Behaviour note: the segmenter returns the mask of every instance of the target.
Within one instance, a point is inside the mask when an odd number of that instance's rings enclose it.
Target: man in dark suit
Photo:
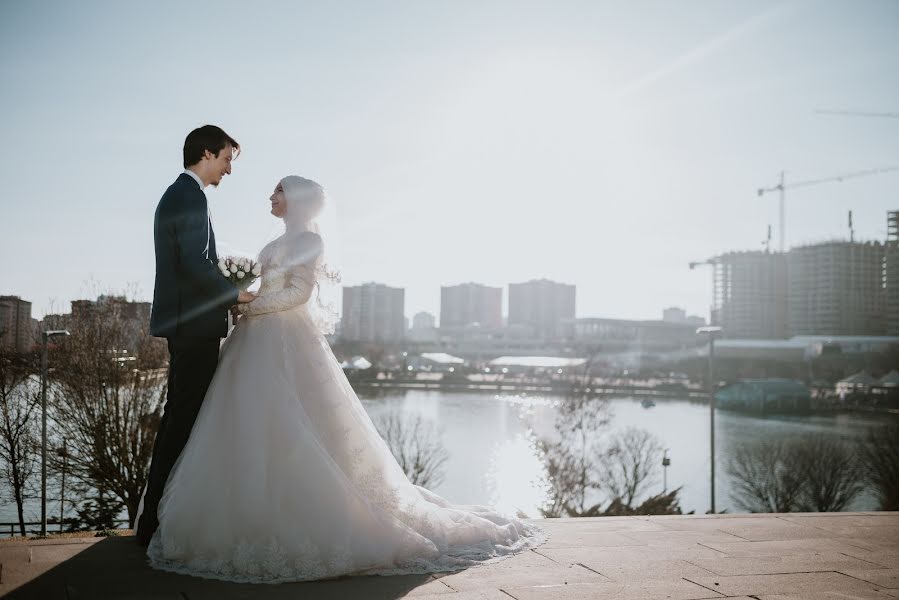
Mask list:
[[[238,302],[251,302],[255,295],[239,290],[222,275],[218,268],[215,238],[203,188],[209,184],[217,186],[225,175],[231,173],[231,163],[239,151],[238,143],[217,126],[207,125],[190,132],[185,141],[183,153],[185,170],[163,194],[155,213],[154,234],[156,261],[156,276],[150,326],[152,335],[167,338],[170,357],[166,405],[155,440],[142,514],[137,525],[137,540],[147,546],[158,526],[157,509],[169,474],[186,443],[217,365],[221,338],[227,336],[227,310]]]

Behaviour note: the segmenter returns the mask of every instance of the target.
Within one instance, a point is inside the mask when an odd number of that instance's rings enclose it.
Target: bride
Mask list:
[[[540,542],[540,530],[484,507],[454,505],[409,481],[357,398],[323,335],[334,322],[322,309],[316,289],[330,274],[323,260],[324,245],[315,223],[326,198],[317,182],[289,175],[279,182],[271,198],[272,214],[285,220],[286,232],[261,250],[262,282],[257,299],[240,307],[241,317],[221,349],[220,362],[187,444],[168,479],[158,510],[159,526],[146,551],[153,568],[230,581],[272,583],[318,579],[351,574],[390,574],[450,571],[520,551]]]

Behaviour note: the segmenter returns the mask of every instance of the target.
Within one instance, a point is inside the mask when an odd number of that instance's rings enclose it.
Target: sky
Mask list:
[[[33,316],[67,311],[70,300],[131,289],[136,299],[151,300],[154,275],[152,216],[161,194],[182,170],[181,149],[187,132],[205,123],[221,125],[244,149],[219,188],[207,190],[221,254],[254,254],[279,232],[267,200],[281,176],[299,174],[322,183],[338,217],[327,240],[349,285],[372,281],[405,288],[407,317],[423,310],[439,315],[440,286],[472,281],[497,286],[543,277],[577,285],[577,317],[653,319],[670,305],[708,317],[712,274],[687,264],[733,250],[761,250],[770,224],[777,247],[777,195],[756,196],[756,189],[775,185],[782,170],[788,184],[899,164],[899,118],[832,115],[822,109],[899,114],[899,1],[634,1],[408,1],[123,3],[4,0],[0,5],[0,290],[33,302]],[[899,171],[786,191],[786,245],[848,237],[847,213],[853,211],[856,239],[884,240],[887,210],[899,208]]]

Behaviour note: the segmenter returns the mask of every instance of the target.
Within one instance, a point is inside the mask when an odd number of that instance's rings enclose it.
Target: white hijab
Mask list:
[[[324,260],[324,244],[319,218],[326,206],[326,198],[322,186],[316,182],[296,175],[289,175],[280,180],[287,206],[283,219],[287,237],[295,237],[310,231],[316,235],[300,237],[295,260],[313,267],[317,291],[315,300],[310,302],[308,308],[320,330],[325,334],[332,334],[339,319],[336,308],[339,301],[340,272]],[[329,256],[333,258],[333,253],[329,251]]]

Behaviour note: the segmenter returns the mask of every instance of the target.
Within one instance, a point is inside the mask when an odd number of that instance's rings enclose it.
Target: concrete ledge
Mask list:
[[[437,576],[349,577],[336,580],[268,586],[225,583],[154,571],[147,566],[144,553],[131,537],[12,540],[0,544],[0,596],[46,600],[159,599],[184,600],[322,598],[490,600],[588,599],[592,598],[697,600],[715,598],[782,600],[841,598],[899,598],[899,513],[833,513],[751,514],[550,519],[539,522],[550,536],[545,545],[498,563]]]

